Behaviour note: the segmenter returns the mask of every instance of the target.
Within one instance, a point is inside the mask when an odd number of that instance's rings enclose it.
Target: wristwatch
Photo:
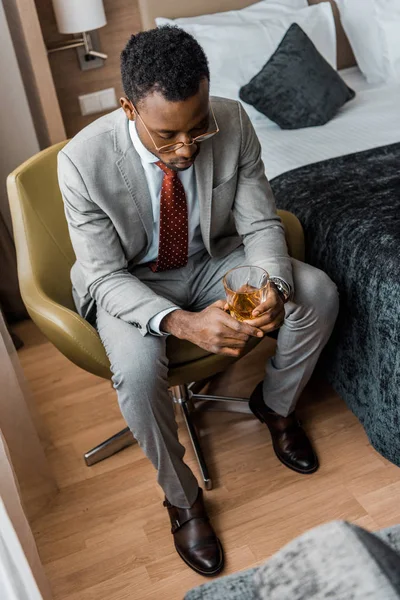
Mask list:
[[[278,277],[270,277],[271,284],[272,283],[273,283],[279,295],[283,301],[284,304],[290,300],[292,295],[292,291],[290,285],[284,280]]]

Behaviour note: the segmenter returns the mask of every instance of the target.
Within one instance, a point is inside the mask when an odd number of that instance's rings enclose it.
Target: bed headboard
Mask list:
[[[345,33],[341,22],[338,8],[334,0],[329,0],[331,4],[335,20],[337,43],[337,65],[338,69],[346,68],[356,65],[356,60],[347,37]],[[317,4],[325,0],[308,0],[309,5]]]
[[[147,29],[155,27],[155,18],[160,16],[168,18],[188,17],[231,10],[236,10],[252,4],[259,0],[139,0],[139,7],[143,29]],[[337,37],[337,63],[339,69],[354,66],[356,63],[353,53],[340,21],[338,9],[334,0],[328,0],[332,5],[335,18]],[[319,3],[327,0],[307,0],[310,5]]]

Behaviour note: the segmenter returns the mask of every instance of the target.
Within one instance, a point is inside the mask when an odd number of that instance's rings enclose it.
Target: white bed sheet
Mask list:
[[[267,176],[271,179],[292,169],[316,162],[393,143],[400,142],[400,84],[380,86],[369,84],[356,66],[339,72],[342,77],[350,87],[356,91],[355,99],[347,103],[331,121],[324,126],[307,128],[296,130],[281,130],[278,126],[271,127],[270,122],[259,118],[253,123],[262,146],[262,154]]]

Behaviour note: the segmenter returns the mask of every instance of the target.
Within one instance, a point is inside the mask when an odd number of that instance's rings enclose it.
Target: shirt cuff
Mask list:
[[[171,334],[167,333],[160,330],[160,326],[161,322],[166,315],[181,308],[177,306],[175,306],[164,310],[160,312],[150,319],[148,323],[148,330],[150,334],[161,336],[167,336]]]

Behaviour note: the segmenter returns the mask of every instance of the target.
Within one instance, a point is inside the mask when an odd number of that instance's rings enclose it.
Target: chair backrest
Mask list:
[[[36,305],[38,296],[43,293],[56,303],[75,311],[71,289],[70,270],[75,260],[75,256],[70,239],[57,178],[57,154],[67,141],[55,145],[37,154],[17,168],[7,179],[7,186],[13,225],[15,243],[18,257],[18,271],[21,294],[27,307]]]

